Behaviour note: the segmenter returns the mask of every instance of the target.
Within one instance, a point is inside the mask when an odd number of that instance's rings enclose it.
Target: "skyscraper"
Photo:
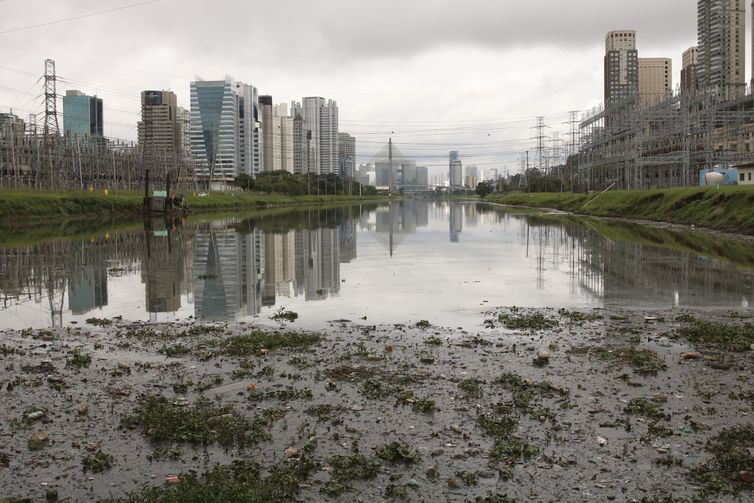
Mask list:
[[[681,90],[684,92],[694,92],[698,90],[698,79],[697,74],[698,56],[697,47],[693,46],[683,52],[682,59],[681,82]]]
[[[293,172],[300,174],[314,173],[311,163],[312,155],[311,148],[312,134],[307,121],[303,117],[302,113],[296,113],[292,121]]]
[[[277,127],[274,120],[273,100],[272,96],[264,95],[259,97],[259,103],[261,112],[261,116],[263,139],[262,143],[263,147],[263,171],[268,172],[275,171],[279,162],[279,144],[277,149],[275,149],[274,137]]]
[[[77,90],[68,90],[63,98],[63,110],[64,128],[65,134],[76,135],[82,137],[103,137],[103,104],[102,100],[96,96],[88,96]]]
[[[279,157],[280,161],[279,169],[285,171],[292,173],[294,172],[293,147],[293,121],[288,112],[287,104],[283,104],[274,105],[274,118],[275,122],[278,127],[277,142],[279,145],[280,153]]]
[[[604,101],[607,106],[616,100],[634,97],[638,91],[639,85],[638,52],[636,48],[636,32],[631,30],[608,31],[605,41],[606,51],[604,59]]]
[[[137,124],[139,144],[146,155],[159,155],[176,156],[180,155],[182,142],[181,125],[178,111],[176,95],[170,91],[147,90],[141,93],[141,121]]]
[[[312,171],[317,174],[337,174],[339,170],[338,128],[339,122],[337,102],[319,97],[304,97],[301,103],[292,102],[291,112],[294,116],[300,113],[309,126],[311,134]]]
[[[181,133],[181,147],[180,149],[183,160],[187,160],[191,159],[191,114],[189,110],[181,107],[177,107],[178,120]]]
[[[647,108],[656,105],[672,95],[672,59],[668,58],[639,58],[639,96],[642,107]]]
[[[339,157],[340,167],[339,172],[340,176],[350,178],[354,177],[355,173],[355,164],[356,138],[347,133],[338,133],[338,139]]]
[[[449,164],[448,179],[450,188],[461,188],[463,185],[463,168],[459,153],[458,151],[450,151],[449,156]]]
[[[726,99],[734,98],[743,95],[745,91],[745,0],[698,0],[698,63],[697,72],[700,90],[715,93]]]
[[[252,86],[227,78],[222,81],[191,81],[191,149],[193,158],[196,164],[196,174],[201,177],[207,177],[211,175],[213,180],[228,181],[241,174],[253,176],[259,173],[261,167],[260,128],[257,90]]]
[[[273,101],[271,96],[260,96],[260,106],[262,114],[262,120],[264,161],[263,166],[264,171],[282,171],[294,172],[293,133],[293,120],[288,116],[287,105],[283,104],[274,105]]]

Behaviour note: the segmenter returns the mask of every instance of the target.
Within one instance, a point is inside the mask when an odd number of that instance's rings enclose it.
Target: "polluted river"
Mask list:
[[[675,226],[516,210],[482,203],[411,199],[384,204],[270,210],[94,225],[45,226],[5,234],[0,253],[0,502],[42,501],[422,501],[519,502],[536,501],[749,501],[753,498],[754,444],[754,240]]]

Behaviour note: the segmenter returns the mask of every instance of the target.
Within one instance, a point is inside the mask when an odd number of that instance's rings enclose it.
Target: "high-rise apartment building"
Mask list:
[[[236,92],[238,97],[240,156],[240,160],[243,173],[253,176],[259,175],[263,166],[263,150],[261,115],[259,108],[259,95],[256,87],[242,82],[235,82]]]
[[[293,160],[293,172],[299,174],[307,174],[315,172],[312,165],[312,133],[307,121],[303,117],[301,113],[297,113],[292,120],[292,138]]]
[[[180,151],[183,159],[187,160],[191,159],[191,115],[190,111],[182,107],[177,107],[178,120],[181,133],[181,146]]]
[[[639,92],[640,102],[643,108],[646,108],[654,106],[672,95],[672,59],[668,58],[639,58]]]
[[[227,79],[220,81],[191,81],[191,150],[197,176],[208,177],[218,181],[229,181],[241,174],[253,176],[260,172],[262,159],[259,106],[257,91],[253,86]]]
[[[282,171],[294,172],[293,147],[293,122],[288,113],[286,104],[273,105],[272,96],[260,96],[260,106],[262,114],[262,120],[264,161],[263,166],[264,171]]]
[[[683,52],[682,58],[681,81],[681,90],[686,93],[690,92],[694,92],[698,90],[698,81],[697,72],[698,56],[697,47],[693,46]]]
[[[150,156],[163,155],[176,157],[180,155],[182,138],[181,133],[181,125],[178,111],[176,95],[170,91],[147,90],[141,93],[141,120],[137,125],[139,144],[145,154]]]
[[[605,104],[609,105],[616,100],[631,98],[638,92],[639,84],[638,52],[636,48],[636,32],[632,30],[619,30],[608,32],[605,42],[606,51],[604,59],[604,94]]]
[[[96,96],[88,96],[77,90],[68,90],[63,98],[63,118],[65,134],[83,137],[103,137],[103,104],[102,100]]]
[[[451,161],[450,168],[450,175],[449,179],[451,188],[463,188],[463,167],[461,159],[456,159]]]
[[[259,97],[259,102],[261,113],[262,130],[263,138],[262,142],[263,148],[263,171],[268,172],[275,171],[279,163],[279,145],[275,148],[274,136],[277,128],[274,121],[274,113],[272,96],[264,95]]]
[[[355,176],[356,144],[356,138],[347,133],[338,133],[339,159],[340,164],[339,175],[343,177],[352,178]]]
[[[283,104],[274,105],[274,119],[277,129],[276,141],[279,146],[280,154],[279,156],[280,164],[278,169],[292,173],[294,172],[293,147],[293,121],[288,112],[287,104]]]
[[[742,96],[745,90],[745,0],[698,0],[698,64],[697,71],[699,87],[703,92],[715,93],[726,99]]]
[[[304,97],[301,103],[292,102],[291,112],[294,116],[300,113],[309,126],[311,134],[312,171],[317,174],[337,174],[339,170],[338,127],[339,123],[337,102],[319,97]]]

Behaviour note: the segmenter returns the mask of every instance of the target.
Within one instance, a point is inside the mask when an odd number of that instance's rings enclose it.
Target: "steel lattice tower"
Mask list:
[[[57,136],[59,133],[59,127],[57,109],[56,76],[55,61],[51,59],[45,59],[44,89],[45,110],[44,135],[46,139],[52,136]]]

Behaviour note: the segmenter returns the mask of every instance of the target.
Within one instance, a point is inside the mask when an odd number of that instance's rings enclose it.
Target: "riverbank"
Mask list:
[[[488,202],[517,206],[536,208],[549,208],[576,214],[606,217],[614,217],[698,226],[725,232],[754,235],[754,187],[743,187],[701,188],[692,188],[622,191],[610,191],[600,195],[594,194],[550,193],[521,193],[487,196],[484,200]]]
[[[260,320],[280,327],[190,323],[142,324],[95,318],[63,328],[0,332],[0,438],[0,501],[90,500],[119,501],[379,501],[383,500],[496,502],[553,501],[749,501],[754,467],[754,364],[751,358],[754,330],[745,315],[675,310],[657,312],[496,308],[459,328],[438,327],[422,319],[403,325],[373,326],[367,321],[336,320],[321,332],[296,331],[296,313],[279,311],[273,320]]]
[[[103,192],[67,191],[30,191],[0,190],[0,220],[14,220],[17,225],[19,220],[35,222],[52,219],[109,218],[135,216],[142,207],[144,194],[133,192],[115,192],[105,196]],[[186,198],[186,205],[191,211],[202,212],[222,210],[282,207],[328,203],[373,202],[389,199],[384,196],[336,196],[332,195],[290,196],[270,194],[249,194],[240,193],[212,193],[203,197],[191,195]]]

